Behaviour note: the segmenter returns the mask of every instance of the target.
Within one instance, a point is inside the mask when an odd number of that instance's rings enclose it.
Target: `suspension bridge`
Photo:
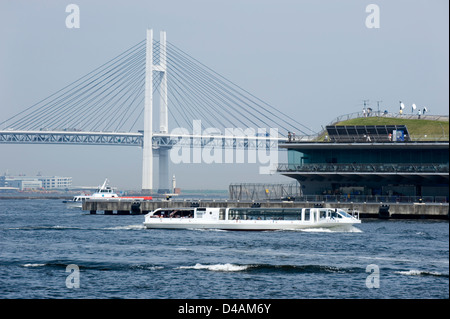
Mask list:
[[[49,144],[138,146],[143,148],[142,173],[142,191],[154,191],[153,156],[157,157],[159,162],[159,191],[169,190],[169,151],[175,146],[195,147],[199,148],[212,147],[224,149],[254,149],[277,147],[278,143],[287,140],[288,132],[294,132],[302,136],[309,136],[316,133],[279,110],[214,71],[167,40],[165,31],[160,32],[159,40],[154,39],[151,28],[146,34],[146,38],[75,81],[70,83],[51,95],[26,108],[9,118],[0,122],[0,144]]]

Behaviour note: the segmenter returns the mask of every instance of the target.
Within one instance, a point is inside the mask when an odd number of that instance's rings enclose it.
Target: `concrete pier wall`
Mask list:
[[[382,218],[405,219],[441,219],[448,220],[449,216],[449,205],[446,203],[442,204],[438,203],[391,203],[387,204],[379,203],[327,203],[305,202],[261,202],[259,207],[266,208],[311,208],[319,205],[329,208],[341,208],[359,212],[361,218]],[[166,208],[171,207],[176,208],[189,207],[193,204],[203,207],[251,207],[255,202],[223,200],[217,201],[212,200],[190,201],[139,201],[111,199],[89,200],[83,203],[83,210],[92,212],[92,214],[100,212],[123,214],[145,214],[158,208]]]

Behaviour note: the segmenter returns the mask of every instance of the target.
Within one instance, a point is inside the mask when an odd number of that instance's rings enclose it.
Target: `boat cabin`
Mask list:
[[[207,220],[295,220],[309,222],[317,222],[323,220],[328,220],[348,218],[353,218],[348,213],[341,209],[323,208],[225,208],[211,208],[200,207],[196,208],[161,208],[157,209],[152,213],[151,217],[164,218],[191,218]]]
[[[341,209],[323,208],[280,208],[276,209],[272,208],[230,208],[229,207],[227,217],[232,220],[236,219],[253,220],[294,220],[315,222],[327,219],[333,219],[352,218],[348,213]]]
[[[113,190],[111,187],[102,188],[104,187],[97,189],[95,193],[91,196],[94,197],[118,197],[118,196]]]

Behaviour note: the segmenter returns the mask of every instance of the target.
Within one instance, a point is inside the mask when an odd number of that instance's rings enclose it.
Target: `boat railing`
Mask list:
[[[449,165],[442,163],[404,163],[400,164],[396,163],[322,163],[305,163],[301,164],[289,163],[283,163],[278,165],[277,170],[279,172],[323,173],[401,173],[418,174],[429,173],[440,174],[449,172]]]
[[[348,213],[354,218],[358,220],[360,220],[360,214],[359,210],[349,209]]]

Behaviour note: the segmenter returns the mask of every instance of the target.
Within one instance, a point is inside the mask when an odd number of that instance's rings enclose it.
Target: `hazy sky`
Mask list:
[[[400,99],[408,108],[413,103],[427,107],[432,114],[448,114],[449,100],[449,4],[447,0],[364,1],[308,0],[228,0],[224,1],[202,0],[140,1],[108,0],[70,1],[54,0],[36,1],[0,0],[0,122],[51,94],[145,38],[146,29],[165,30],[169,41],[227,78],[316,131],[340,115],[360,111],[366,98],[376,110],[376,100],[382,100],[381,110],[397,111]],[[0,144],[0,172],[52,175],[72,176],[75,185],[99,185],[106,176],[118,188],[139,189],[141,185],[141,171],[142,149],[134,147],[88,146],[17,145]],[[187,164],[171,165],[171,173],[177,176],[177,186],[186,189],[226,189],[232,182],[290,182],[294,181],[281,176],[258,175],[259,165],[239,164]],[[66,28],[66,8],[72,2],[80,7],[80,29]],[[368,28],[366,6],[376,3],[380,10],[380,28]]]

